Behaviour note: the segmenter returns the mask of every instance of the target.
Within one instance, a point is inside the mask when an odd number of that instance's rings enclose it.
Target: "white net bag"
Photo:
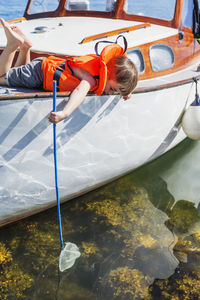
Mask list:
[[[59,259],[59,270],[62,272],[72,267],[74,264],[77,258],[80,257],[81,254],[78,247],[73,243],[69,242],[68,241],[65,245],[64,249],[62,250],[61,251]]]

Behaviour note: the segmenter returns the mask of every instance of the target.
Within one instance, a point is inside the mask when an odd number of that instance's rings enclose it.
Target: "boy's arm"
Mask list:
[[[90,76],[85,76],[85,78],[81,80],[80,84],[77,86],[71,94],[69,100],[62,111],[55,112],[51,112],[49,117],[49,121],[53,123],[57,123],[68,117],[83,101],[86,96],[88,92],[95,84],[95,80]]]

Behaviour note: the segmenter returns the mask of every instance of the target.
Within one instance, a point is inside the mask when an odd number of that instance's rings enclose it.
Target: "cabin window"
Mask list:
[[[40,13],[44,12],[55,11],[57,8],[59,4],[59,1],[51,0],[32,0],[32,2],[29,13],[32,14]]]
[[[182,14],[182,24],[185,28],[186,27],[192,28],[193,26],[193,10],[194,4],[193,6],[193,1],[189,0],[184,0]]]
[[[112,11],[115,7],[116,1],[118,0],[96,0],[98,1],[90,0],[68,0],[67,7],[65,7],[69,10],[83,10],[102,11]]]
[[[124,9],[128,14],[131,14],[143,16],[152,17],[160,19],[168,20],[172,20],[174,16],[175,10],[176,0],[153,0],[155,1],[145,0],[141,1],[135,0],[126,0],[125,6]]]
[[[164,44],[157,44],[152,46],[151,46],[149,51],[151,66],[153,71],[155,72],[159,72],[165,70],[166,70],[172,67],[174,63],[174,55],[172,50],[168,45]]]
[[[131,49],[126,51],[128,58],[132,60],[135,64],[138,70],[139,75],[140,74],[144,73],[145,67],[143,55],[141,50],[139,49]]]

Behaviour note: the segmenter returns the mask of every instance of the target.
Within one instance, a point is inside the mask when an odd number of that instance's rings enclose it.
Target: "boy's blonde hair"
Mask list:
[[[137,84],[138,78],[138,73],[137,69],[135,65],[128,57],[124,56],[117,56],[112,59],[113,68],[112,69],[113,74],[110,75],[114,78],[115,78],[116,82],[118,83],[121,96],[126,96],[132,93],[135,88]]]

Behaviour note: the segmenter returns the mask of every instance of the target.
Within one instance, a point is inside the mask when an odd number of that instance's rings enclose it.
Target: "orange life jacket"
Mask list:
[[[80,80],[76,78],[73,74],[72,68],[75,67],[81,68],[87,71],[95,78],[96,82],[96,86],[89,91],[91,91],[98,95],[102,94],[105,88],[107,77],[107,63],[113,58],[120,55],[124,55],[124,49],[119,45],[114,43],[105,47],[102,51],[100,55],[91,54],[83,56],[77,57],[71,57],[64,59],[53,56],[48,57],[43,59],[42,63],[43,75],[43,89],[52,91],[53,87],[53,80],[57,80],[57,86],[59,91],[66,91],[70,92],[74,90],[79,84]]]

